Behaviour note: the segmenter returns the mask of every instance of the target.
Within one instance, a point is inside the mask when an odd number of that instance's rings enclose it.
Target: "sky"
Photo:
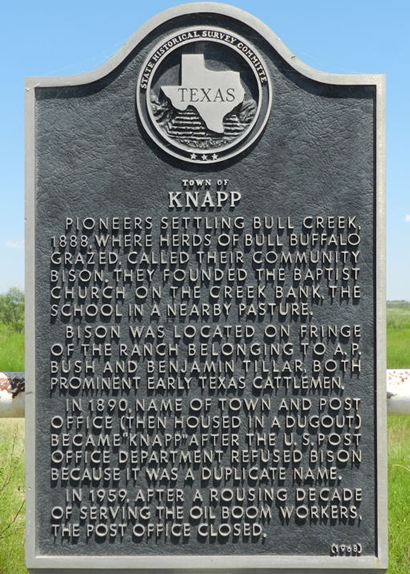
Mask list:
[[[344,0],[340,2],[325,0],[236,0],[228,3],[248,11],[268,25],[293,53],[308,65],[319,70],[336,73],[385,74],[387,79],[387,155],[386,160],[387,174],[386,189],[387,219],[387,299],[410,299],[410,112],[409,108],[410,80],[410,2],[406,0]],[[184,3],[170,0],[71,0],[67,2],[44,0],[0,0],[0,52],[2,75],[0,94],[0,184],[1,204],[0,249],[0,293],[14,286],[24,288],[24,79],[28,76],[56,76],[73,75],[95,69],[109,59],[146,20],[165,9]]]

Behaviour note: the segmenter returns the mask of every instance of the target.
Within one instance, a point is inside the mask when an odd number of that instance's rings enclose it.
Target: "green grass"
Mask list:
[[[388,486],[389,496],[388,508],[389,520],[389,549],[390,561],[389,574],[408,574],[410,570],[410,416],[405,417],[389,417],[388,424],[389,437],[388,448],[388,460],[389,482]]]
[[[0,371],[24,371],[24,334],[12,331],[10,328],[5,325],[0,323]]]
[[[410,303],[406,302],[389,302],[387,308],[387,362],[388,368],[395,369],[410,368]]]
[[[24,427],[22,420],[0,420],[0,505],[0,574],[26,574],[24,563],[24,511],[18,512],[23,500],[24,479],[23,474],[23,449]],[[389,417],[388,423],[389,439],[389,485],[389,565],[388,574],[409,574],[410,570],[410,416],[408,417]],[[387,315],[387,354],[388,368],[410,368],[410,303],[394,302],[388,304]],[[23,335],[10,333],[0,324],[0,371],[23,371]],[[1,532],[10,525],[2,537]]]
[[[18,574],[27,572],[24,563],[24,512],[24,419],[2,419],[0,423],[0,551],[0,574]]]
[[[389,482],[388,486],[389,494],[389,544],[390,566],[387,574],[408,574],[410,570],[410,416],[405,417],[388,417],[388,462]],[[387,366],[391,369],[410,368],[410,302],[389,302],[387,306]]]

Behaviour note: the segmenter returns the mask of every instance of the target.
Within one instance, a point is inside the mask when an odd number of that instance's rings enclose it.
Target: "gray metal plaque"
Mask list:
[[[27,563],[32,572],[82,571],[127,572],[155,571],[380,572],[386,568],[386,502],[383,165],[384,143],[384,82],[382,76],[343,76],[320,73],[298,61],[262,23],[234,7],[216,4],[190,4],[165,12],[145,25],[111,61],[95,72],[78,77],[28,79],[27,88]]]

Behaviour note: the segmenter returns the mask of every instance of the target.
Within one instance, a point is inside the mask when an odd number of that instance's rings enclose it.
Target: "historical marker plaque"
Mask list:
[[[319,73],[298,62],[263,24],[233,7],[199,3],[171,10],[149,22],[102,70],[80,77],[29,80],[27,86],[27,376],[30,386],[27,399],[27,561],[32,570],[222,570],[383,570],[386,564],[383,219],[383,78],[379,76],[338,76]]]

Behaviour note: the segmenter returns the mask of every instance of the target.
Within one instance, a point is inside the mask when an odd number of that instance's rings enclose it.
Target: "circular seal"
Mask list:
[[[174,33],[158,43],[143,65],[139,76],[136,94],[137,108],[142,123],[149,136],[164,150],[175,157],[189,162],[202,164],[220,162],[236,155],[248,147],[258,138],[266,124],[271,106],[271,86],[266,66],[257,51],[244,39],[231,31],[211,26],[193,26]]]

